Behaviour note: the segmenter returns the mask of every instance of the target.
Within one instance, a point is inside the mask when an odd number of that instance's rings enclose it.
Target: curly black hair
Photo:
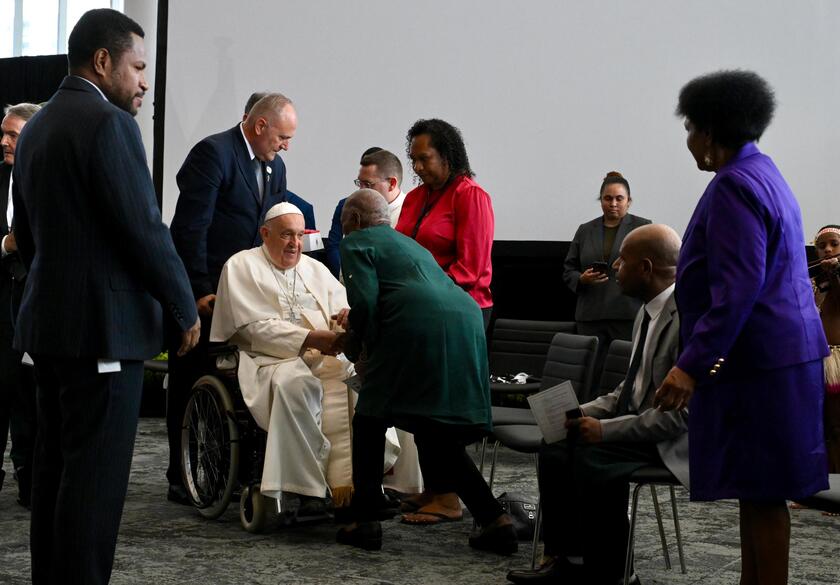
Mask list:
[[[723,147],[736,149],[751,141],[758,141],[772,120],[776,102],[773,90],[764,79],[752,71],[738,70],[724,70],[697,77],[689,82],[681,89],[675,115],[687,118],[697,129],[710,132],[713,141]]]
[[[84,13],[72,30],[68,38],[68,59],[69,69],[71,74],[88,65],[95,52],[101,48],[107,49],[115,63],[119,63],[123,54],[133,46],[133,40],[130,34],[135,34],[139,37],[144,38],[144,32],[140,25],[119,11],[104,8],[91,10]]]
[[[439,119],[419,119],[411,126],[407,133],[406,151],[409,158],[412,138],[422,135],[428,135],[432,145],[441,157],[448,163],[452,177],[463,175],[470,177],[476,176],[470,166],[462,135],[458,129],[447,122]]]

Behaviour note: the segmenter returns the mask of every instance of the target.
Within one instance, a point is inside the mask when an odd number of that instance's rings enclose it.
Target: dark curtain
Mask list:
[[[570,245],[569,241],[514,241],[496,240],[493,244],[492,254],[493,276],[491,287],[494,305],[493,318],[499,318],[558,321],[574,321],[576,297],[566,286],[562,279],[563,265]]]
[[[67,55],[47,55],[49,56],[20,57],[0,59],[0,107],[22,102],[39,103],[46,101],[56,92],[62,80],[67,74]]]

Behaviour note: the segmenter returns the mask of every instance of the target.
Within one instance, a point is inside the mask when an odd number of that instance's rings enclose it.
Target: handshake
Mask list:
[[[326,355],[330,355],[334,356],[344,351],[344,346],[347,339],[347,334],[343,331],[349,327],[349,309],[345,308],[332,317],[336,325],[342,331],[326,330],[314,330],[309,333],[304,343],[304,349],[315,349]]]
[[[343,352],[347,334],[344,332],[340,332],[325,330],[313,330],[307,336],[303,344],[305,349],[314,349],[320,351],[322,354],[334,356]]]

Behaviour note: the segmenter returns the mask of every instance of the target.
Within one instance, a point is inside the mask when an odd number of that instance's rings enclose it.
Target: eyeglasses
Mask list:
[[[357,179],[353,181],[355,186],[361,188],[373,188],[377,183],[382,182],[388,179],[381,178],[374,181],[365,181]]]

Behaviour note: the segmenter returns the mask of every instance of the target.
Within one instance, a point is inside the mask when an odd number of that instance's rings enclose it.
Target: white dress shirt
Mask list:
[[[390,213],[390,223],[392,228],[395,228],[398,222],[401,211],[406,195],[404,192],[400,191],[396,198],[388,204],[389,209]]]
[[[14,208],[12,194],[13,177],[10,173],[6,214],[7,224],[10,230],[13,224]],[[5,244],[8,234],[5,234],[0,241],[0,257],[5,257],[11,252],[7,252]]]
[[[631,401],[631,405],[636,412],[638,412],[644,399],[647,389],[642,387],[642,383],[644,372],[644,366],[647,362],[649,355],[652,333],[666,303],[674,293],[675,286],[673,283],[643,307],[650,317],[650,321],[642,355],[642,360],[633,385],[634,392]],[[631,354],[630,364],[633,358]]]

